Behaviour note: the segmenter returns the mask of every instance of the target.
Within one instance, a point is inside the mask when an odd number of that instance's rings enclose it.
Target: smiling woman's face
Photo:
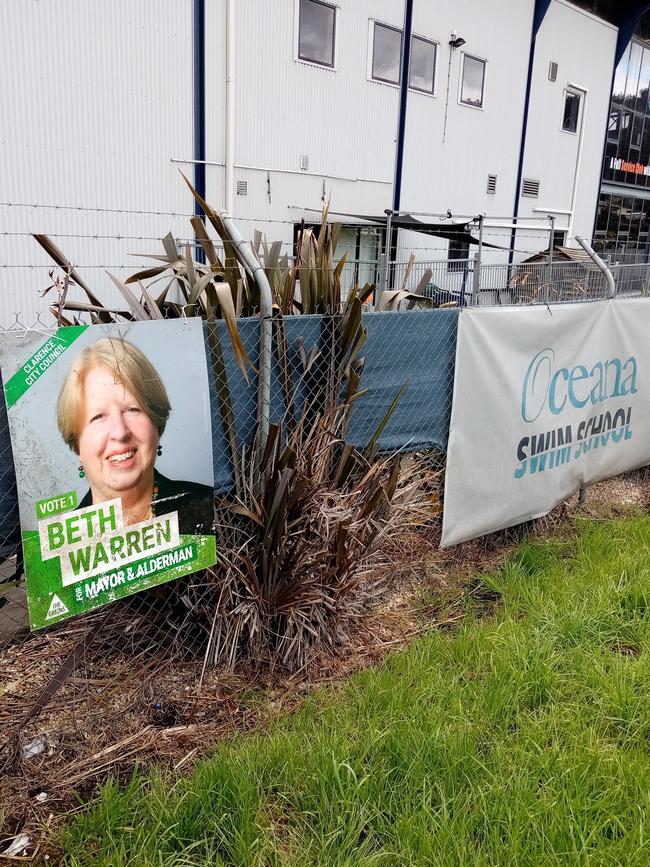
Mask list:
[[[159,438],[157,430],[139,402],[126,388],[113,372],[104,367],[95,366],[87,372],[83,383],[80,424],[78,441],[80,462],[90,483],[94,501],[113,499],[133,489],[133,493],[140,493],[153,484],[153,470]]]

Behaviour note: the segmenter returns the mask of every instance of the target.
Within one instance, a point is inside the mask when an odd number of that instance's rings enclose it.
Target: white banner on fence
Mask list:
[[[638,298],[563,305],[462,310],[459,320],[452,415],[447,460],[442,543],[443,548],[547,513],[583,485],[650,463],[650,300]]]

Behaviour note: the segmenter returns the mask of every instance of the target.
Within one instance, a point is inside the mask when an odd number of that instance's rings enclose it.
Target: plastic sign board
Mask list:
[[[442,547],[453,545],[545,514],[583,486],[649,463],[650,456],[650,300],[636,298],[530,307],[482,308],[462,310],[459,320],[453,401],[446,473]]]
[[[27,596],[31,629],[38,629],[215,564],[216,557],[211,423],[205,343],[200,319],[66,327],[49,336],[39,331],[2,333],[0,340],[0,358],[17,481]]]

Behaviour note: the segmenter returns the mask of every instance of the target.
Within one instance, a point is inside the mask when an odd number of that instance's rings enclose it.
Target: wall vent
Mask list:
[[[558,66],[557,62],[550,61],[549,68],[548,78],[551,82],[555,82],[557,80]]]
[[[523,178],[522,185],[521,196],[528,197],[537,198],[539,195],[540,182],[537,180]]]
[[[309,167],[309,157],[305,154],[300,154],[300,171],[308,171]]]
[[[489,174],[487,177],[487,194],[496,194],[497,179],[497,175],[493,175]]]
[[[247,196],[247,180],[239,180],[236,184],[236,191],[237,195],[242,196]]]

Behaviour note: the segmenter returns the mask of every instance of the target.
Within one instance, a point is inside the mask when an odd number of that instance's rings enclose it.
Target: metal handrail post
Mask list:
[[[481,264],[482,260],[483,226],[483,215],[478,215],[479,230],[478,249],[474,256],[473,273],[473,284],[472,289],[473,297],[472,301],[474,307],[480,305]]]
[[[605,275],[608,287],[608,298],[614,298],[616,295],[616,286],[612,272],[599,256],[596,253],[590,245],[580,236],[576,235],[575,238],[577,242],[585,251],[596,265]]]
[[[382,270],[379,291],[374,304],[378,304],[381,295],[387,288],[388,275],[390,264],[390,251],[392,227],[393,210],[387,209],[385,213],[387,214],[386,231],[384,245],[384,266]]]
[[[555,226],[555,215],[549,215],[550,228],[549,253],[549,269],[547,284],[548,282],[548,287],[546,291],[546,296],[545,301],[548,302],[551,288],[552,288],[553,278],[553,262]]]

